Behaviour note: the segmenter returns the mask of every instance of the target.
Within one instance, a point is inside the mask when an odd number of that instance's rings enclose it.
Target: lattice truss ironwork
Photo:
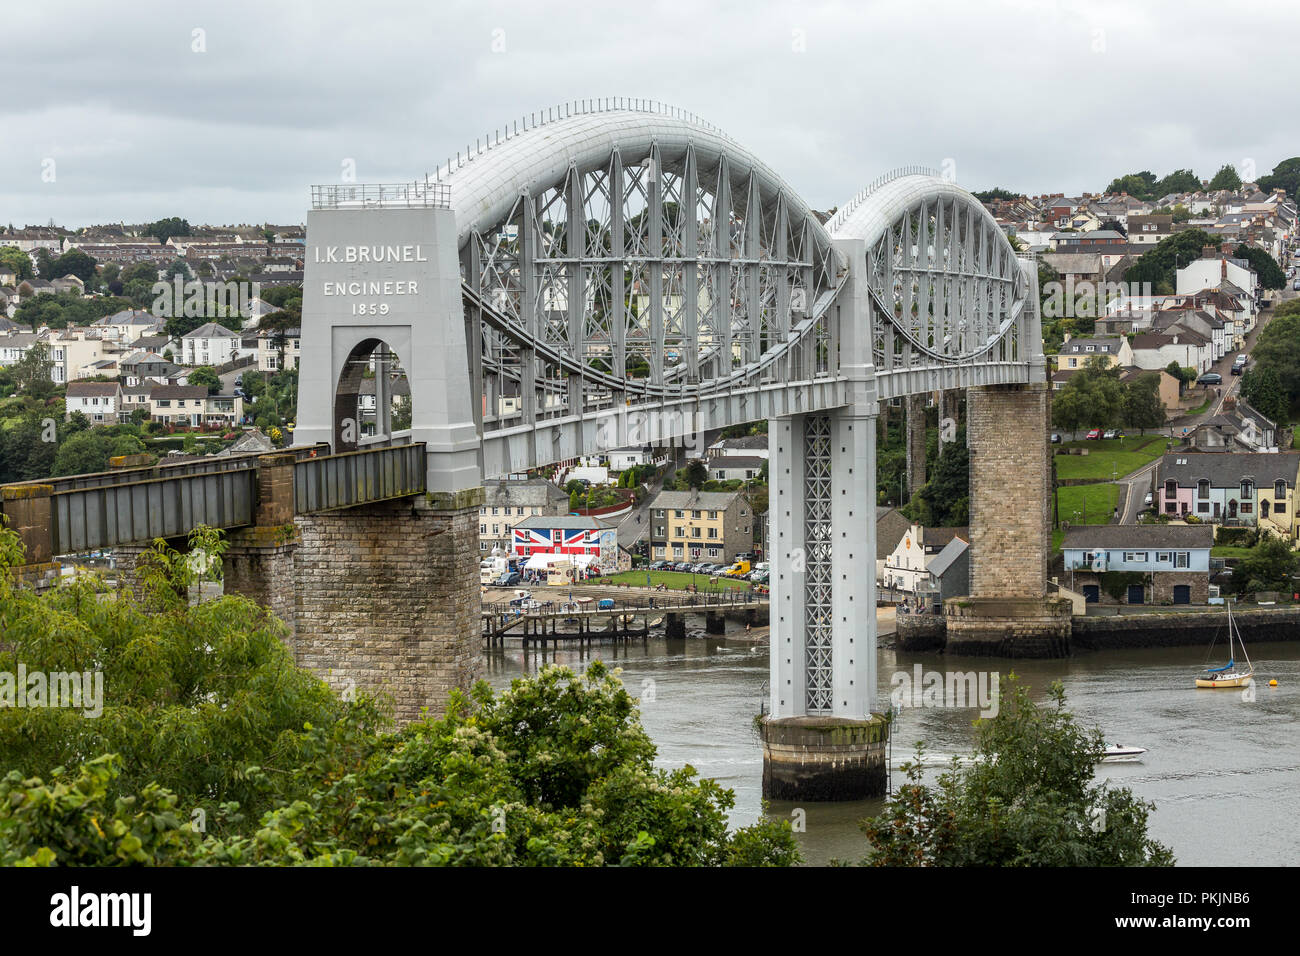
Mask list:
[[[1027,283],[1016,256],[1006,238],[972,197],[940,196],[920,201],[895,220],[868,252],[868,270],[873,316],[874,363],[878,373],[934,363],[957,364],[978,361],[1024,362],[1022,313],[1027,299]]]
[[[832,462],[831,421],[829,415],[808,415],[804,427],[804,526],[805,572],[804,582],[806,709],[807,714],[831,714],[833,709],[833,675],[832,642],[833,635],[832,514]]]
[[[473,232],[461,253],[467,303],[480,319],[478,327],[485,392],[485,432],[529,421],[592,412],[642,396],[707,395],[770,382],[806,380],[835,374],[829,307],[844,272],[824,230],[810,214],[793,216],[786,194],[765,187],[750,170],[733,166],[726,155],[703,163],[690,145],[662,149],[653,141],[643,155],[625,155],[615,146],[603,162],[585,169],[571,164],[563,179],[523,193],[503,221]]]

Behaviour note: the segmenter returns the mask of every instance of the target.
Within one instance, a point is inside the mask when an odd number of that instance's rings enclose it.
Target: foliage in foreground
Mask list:
[[[1169,849],[1147,837],[1147,818],[1154,805],[1135,798],[1130,790],[1093,783],[1095,766],[1105,749],[1100,731],[1082,729],[1065,706],[1064,687],[1056,681],[1050,689],[1051,702],[1038,707],[1013,673],[1011,695],[1004,695],[996,718],[979,721],[975,760],[942,773],[934,787],[922,782],[922,746],[918,744],[918,761],[904,765],[907,780],[890,799],[882,814],[861,823],[873,852],[863,863],[878,866],[1170,866],[1175,862]]]
[[[672,771],[654,767],[655,747],[638,721],[636,701],[599,661],[581,675],[553,666],[497,695],[481,682],[470,696],[455,695],[445,717],[416,722],[395,733],[380,733],[381,714],[374,700],[339,701],[325,684],[297,667],[282,643],[283,625],[251,602],[233,596],[192,606],[183,596],[193,565],[159,546],[144,601],[75,584],[40,596],[10,588],[3,566],[22,563],[14,534],[0,528],[0,620],[6,643],[0,669],[104,671],[103,716],[91,719],[72,709],[0,709],[0,865],[790,865],[800,860],[789,823],[765,820],[733,832],[726,825],[734,794],[686,767]]]

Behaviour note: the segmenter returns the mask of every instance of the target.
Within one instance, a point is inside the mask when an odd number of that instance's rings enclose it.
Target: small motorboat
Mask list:
[[[1105,750],[1100,762],[1109,763],[1138,761],[1148,751],[1144,748],[1111,744]]]

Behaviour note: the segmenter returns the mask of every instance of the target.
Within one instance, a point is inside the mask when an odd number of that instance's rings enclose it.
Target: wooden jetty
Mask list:
[[[719,633],[724,616],[733,613],[753,617],[753,612],[768,607],[768,597],[739,592],[735,595],[694,595],[688,598],[668,597],[649,597],[616,600],[614,608],[602,608],[576,602],[530,601],[535,607],[517,605],[485,608],[482,613],[483,636],[488,647],[504,646],[507,636],[520,638],[523,645],[568,642],[590,643],[596,640],[648,639],[650,629],[667,619],[671,636],[684,636],[684,616],[689,613],[704,614],[709,625],[717,620]]]

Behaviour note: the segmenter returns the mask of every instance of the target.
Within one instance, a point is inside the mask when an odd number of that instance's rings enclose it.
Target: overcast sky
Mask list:
[[[997,185],[1028,192],[1099,190],[1119,174],[1148,168],[1160,175],[1188,165],[1206,179],[1225,162],[1267,173],[1277,161],[1300,153],[1295,105],[1300,88],[1294,45],[1300,33],[1300,4],[1213,1],[1133,2],[775,3],[643,0],[617,5],[593,2],[281,2],[37,2],[5,6],[7,90],[0,155],[0,224],[140,222],[177,214],[197,223],[303,222],[311,183],[337,182],[350,159],[361,183],[415,179],[472,139],[524,113],[575,98],[620,95],[657,99],[696,112],[757,152],[817,209],[838,204],[883,171],[911,163],[950,168],[970,190]]]

